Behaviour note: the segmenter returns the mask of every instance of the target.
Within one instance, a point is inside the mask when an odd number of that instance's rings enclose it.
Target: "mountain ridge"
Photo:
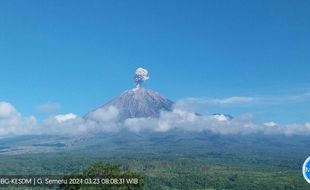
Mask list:
[[[159,117],[161,111],[172,111],[172,109],[174,102],[162,96],[157,92],[141,87],[137,87],[132,89],[124,91],[122,94],[109,101],[105,104],[94,110],[86,114],[84,118],[88,119],[95,112],[100,109],[107,109],[112,106],[118,110],[118,120],[124,120],[130,118],[135,118],[148,117],[155,118]]]

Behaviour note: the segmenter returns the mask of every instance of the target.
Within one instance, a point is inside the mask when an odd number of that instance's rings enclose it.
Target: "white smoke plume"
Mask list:
[[[143,82],[149,79],[148,72],[146,69],[140,67],[136,69],[134,78],[135,82],[135,87],[138,88],[142,85]]]

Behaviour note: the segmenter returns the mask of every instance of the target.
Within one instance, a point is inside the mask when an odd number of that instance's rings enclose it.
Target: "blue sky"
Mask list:
[[[145,83],[146,87],[151,88],[174,100],[191,97],[211,99],[223,99],[231,97],[255,97],[256,102],[225,105],[206,105],[207,112],[227,112],[233,115],[252,113],[262,121],[275,120],[281,122],[303,122],[310,121],[310,96],[303,96],[310,92],[310,18],[310,1],[291,1],[282,0],[274,1],[267,0],[257,1],[214,1],[199,0],[191,1],[172,0],[152,1],[125,0],[113,1],[64,1],[60,0],[22,1],[0,1],[0,101],[10,102],[24,115],[35,115],[40,118],[46,115],[35,110],[37,106],[48,102],[60,105],[60,113],[74,112],[81,115],[106,102],[123,91],[132,87],[134,71],[139,66],[148,68],[151,79]],[[297,100],[291,101],[290,96],[302,96]]]

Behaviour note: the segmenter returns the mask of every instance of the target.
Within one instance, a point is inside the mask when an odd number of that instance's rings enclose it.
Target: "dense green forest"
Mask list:
[[[259,161],[254,159],[250,161],[254,164],[235,161],[229,162],[217,160],[210,160],[201,158],[153,156],[144,157],[140,154],[138,157],[126,156],[116,159],[111,158],[110,156],[104,157],[90,156],[92,157],[53,155],[26,155],[22,157],[17,156],[9,157],[1,157],[1,174],[46,174],[50,175],[53,174],[70,175],[74,173],[82,173],[87,168],[99,161],[104,161],[108,163],[121,165],[124,168],[145,177],[146,189],[234,189],[238,190],[261,189],[285,189],[289,190],[298,189],[308,189],[309,187],[302,177],[300,168],[291,167],[290,165],[277,165],[269,164],[268,159]],[[259,165],[254,163],[259,162]]]
[[[107,140],[107,138],[89,139],[71,149],[62,149],[58,151],[40,153],[6,154],[0,154],[0,175],[60,175],[67,176],[84,173],[90,168],[101,168],[92,166],[97,163],[104,163],[113,166],[117,166],[116,173],[121,174],[127,171],[142,178],[145,189],[156,190],[163,189],[200,190],[204,189],[233,190],[259,190],[263,189],[282,190],[298,190],[309,189],[310,185],[303,179],[301,169],[303,162],[307,157],[309,144],[306,138],[286,137],[255,137],[247,136],[243,137],[215,136],[195,136],[191,137],[181,136],[175,137],[166,135],[159,138],[151,137],[152,140],[134,140],[119,139],[112,142]],[[59,189],[59,187],[44,187],[37,188],[29,187],[24,189]],[[1,189],[21,189],[17,187],[4,187]],[[83,187],[86,189],[95,187]]]

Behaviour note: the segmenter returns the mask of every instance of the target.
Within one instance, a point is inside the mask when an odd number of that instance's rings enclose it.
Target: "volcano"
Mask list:
[[[109,109],[109,107],[114,106],[118,111],[118,120],[124,120],[128,118],[153,117],[152,118],[159,117],[161,111],[171,111],[173,103],[172,101],[162,96],[158,93],[151,90],[139,87],[126,91],[119,96],[100,107],[97,109]],[[91,112],[85,116],[87,119],[87,115],[93,113]]]
[[[174,103],[170,100],[162,96],[158,93],[148,89],[143,88],[142,85],[143,81],[149,79],[147,70],[141,68],[136,69],[135,82],[135,87],[132,89],[126,91],[119,96],[113,99],[97,109],[89,113],[85,116],[86,120],[93,112],[95,112],[100,109],[108,110],[111,106],[116,108],[118,111],[118,120],[124,120],[130,118],[135,118],[148,117],[155,118],[159,117],[161,111],[171,111]]]

